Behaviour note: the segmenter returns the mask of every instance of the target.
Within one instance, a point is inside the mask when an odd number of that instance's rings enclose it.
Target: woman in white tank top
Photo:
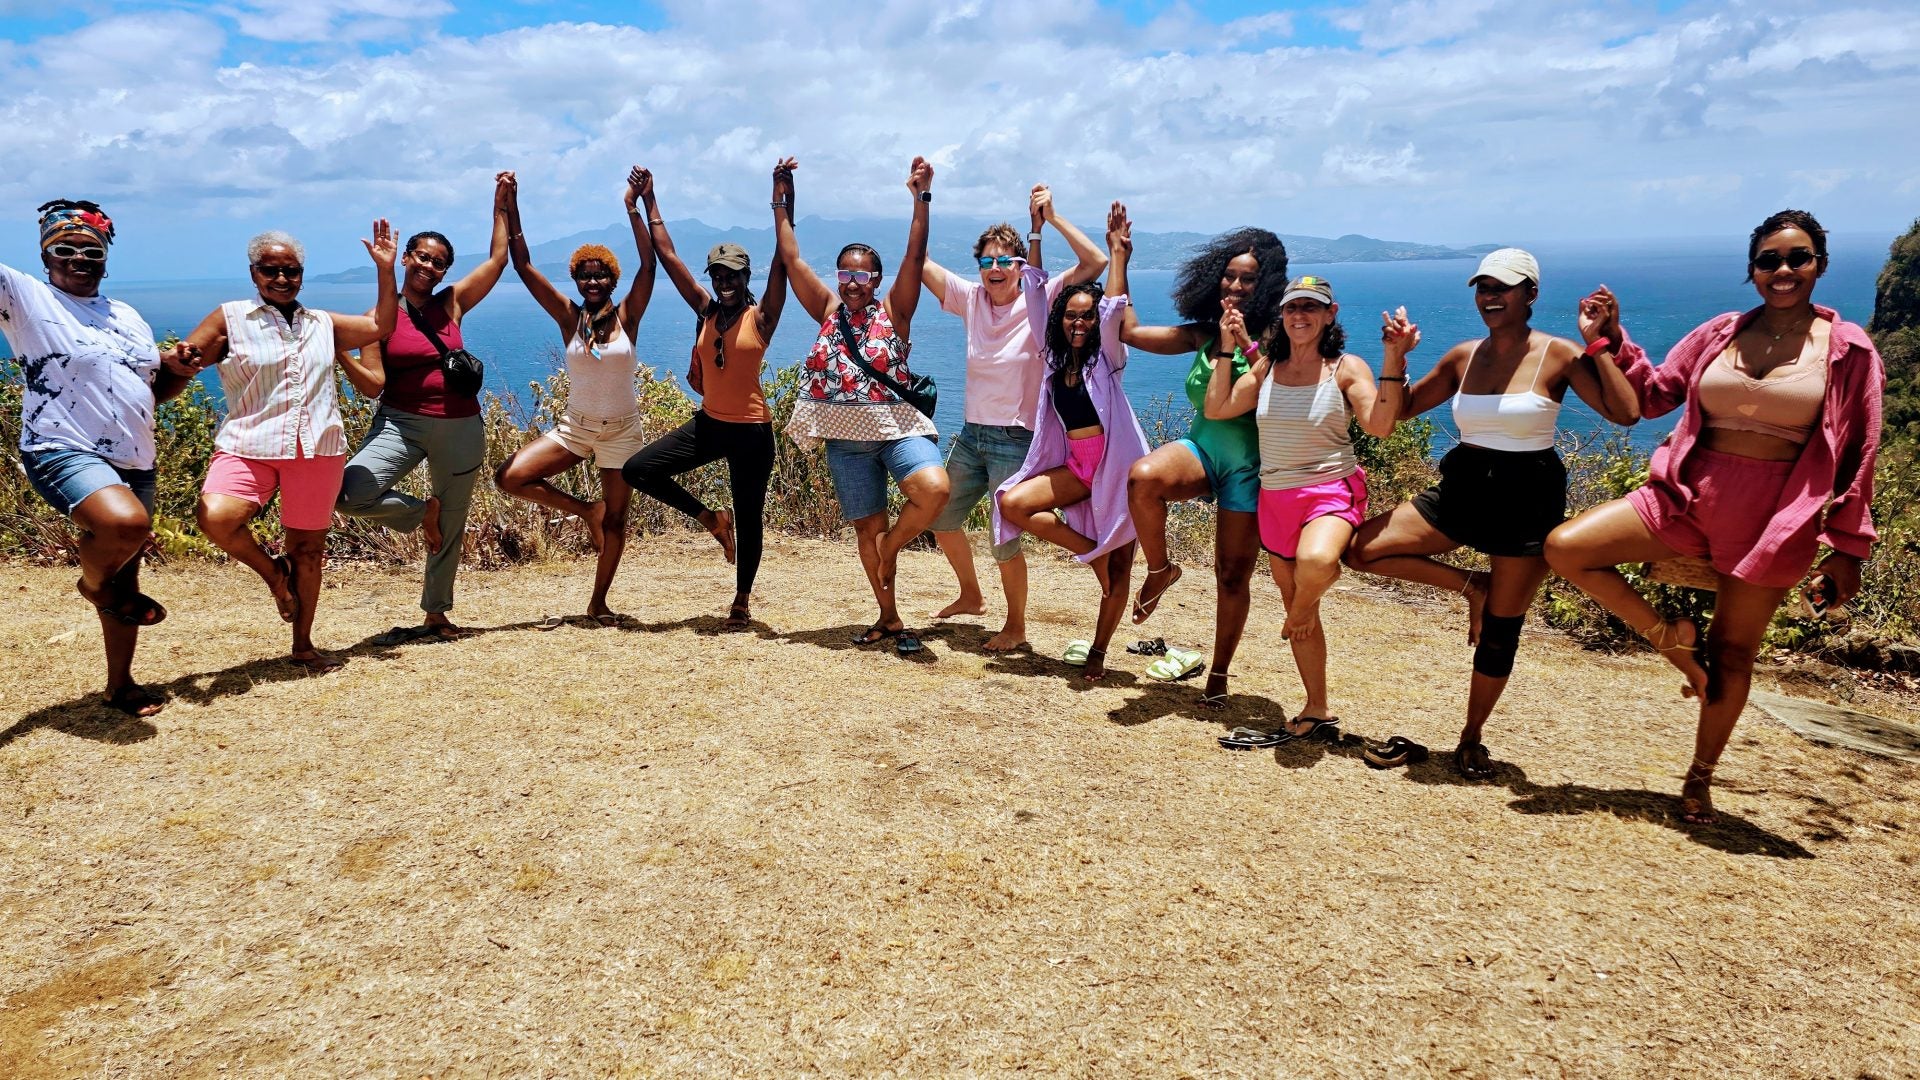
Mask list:
[[[1230,310],[1221,320],[1221,339],[1258,352],[1246,373],[1235,379],[1226,365],[1216,365],[1205,395],[1204,416],[1217,421],[1254,411],[1259,434],[1260,488],[1258,499],[1258,532],[1288,615],[1281,635],[1289,641],[1307,699],[1294,720],[1274,732],[1240,729],[1220,741],[1229,748],[1252,750],[1334,729],[1340,721],[1330,713],[1326,679],[1327,651],[1319,613],[1320,602],[1339,575],[1342,555],[1366,514],[1365,474],[1354,453],[1349,430],[1351,419],[1376,438],[1390,436],[1399,418],[1406,354],[1419,339],[1403,308],[1384,327],[1386,382],[1377,386],[1365,361],[1344,351],[1345,337],[1331,287],[1324,279],[1306,275],[1291,282],[1282,297],[1278,328],[1259,346],[1248,340],[1240,313]]]
[[[1526,612],[1548,572],[1543,553],[1544,537],[1565,517],[1566,473],[1554,446],[1557,416],[1569,386],[1598,413],[1615,423],[1629,425],[1639,420],[1638,396],[1614,362],[1597,364],[1578,344],[1532,329],[1529,322],[1538,293],[1539,269],[1532,255],[1511,247],[1488,254],[1469,280],[1488,336],[1454,346],[1406,395],[1405,419],[1450,402],[1462,441],[1440,461],[1438,485],[1361,526],[1346,559],[1354,569],[1428,584],[1465,595],[1469,606],[1469,643],[1476,645],[1466,719],[1454,757],[1455,769],[1468,780],[1490,779],[1495,771],[1480,734],[1509,677]],[[1489,556],[1491,571],[1469,573],[1434,558],[1465,545]],[[1601,321],[1591,302],[1581,302],[1579,318],[1583,334],[1591,340]]]
[[[656,271],[648,224],[637,208],[643,171],[636,165],[629,174],[625,203],[640,262],[633,286],[622,303],[612,300],[621,273],[614,253],[599,244],[582,245],[572,255],[568,266],[582,301],[570,301],[533,264],[522,230],[515,188],[508,195],[510,256],[517,274],[560,329],[570,383],[566,411],[556,428],[523,447],[496,471],[496,483],[504,493],[580,517],[599,556],[587,615],[608,626],[621,619],[607,603],[607,593],[622,556],[631,490],[620,470],[646,442],[637,407],[634,382],[638,364],[635,332],[650,300]],[[549,479],[590,458],[598,469],[603,498],[590,502],[558,489]]]

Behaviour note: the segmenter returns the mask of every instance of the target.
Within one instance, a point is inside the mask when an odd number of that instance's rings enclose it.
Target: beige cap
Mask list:
[[[1487,254],[1467,282],[1470,286],[1480,277],[1489,277],[1505,285],[1517,285],[1524,281],[1531,281],[1537,285],[1540,280],[1538,263],[1530,253],[1518,248],[1502,248]]]
[[[737,271],[750,271],[750,256],[742,246],[729,242],[721,242],[711,248],[707,258],[707,265],[709,270],[716,266]]]

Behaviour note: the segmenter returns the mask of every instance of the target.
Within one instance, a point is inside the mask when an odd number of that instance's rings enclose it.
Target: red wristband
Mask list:
[[[1586,346],[1583,354],[1590,358],[1597,356],[1600,352],[1615,349],[1615,343],[1608,337],[1597,338]]]

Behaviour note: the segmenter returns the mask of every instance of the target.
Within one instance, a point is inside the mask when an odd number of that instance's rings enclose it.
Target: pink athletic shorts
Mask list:
[[[1106,439],[1104,433],[1068,441],[1068,455],[1067,466],[1072,474],[1091,490],[1096,469],[1103,455]]]
[[[1364,469],[1358,468],[1345,478],[1297,488],[1274,490],[1262,488],[1257,496],[1258,526],[1261,544],[1271,554],[1289,561],[1297,557],[1301,532],[1308,523],[1323,516],[1334,516],[1357,528],[1365,520],[1368,503]]]
[[[1625,497],[1655,537],[1682,556],[1706,556],[1717,572],[1731,576],[1735,567],[1751,553],[1783,503],[1783,493],[1795,461],[1767,461],[1696,448],[1686,462],[1679,480],[1695,494],[1690,505],[1681,510],[1679,493],[1650,481]],[[1790,588],[1801,580],[1817,555],[1819,520],[1817,516],[1781,546],[1782,558],[1767,560],[1780,568],[1770,577],[1763,574],[1739,579],[1764,588]],[[1653,452],[1656,459],[1670,452],[1664,445]]]
[[[247,458],[216,450],[211,460],[202,493],[236,497],[264,508],[278,490],[281,500],[281,521],[284,528],[311,531],[325,531],[330,525],[334,506],[342,486],[347,455],[269,459]]]

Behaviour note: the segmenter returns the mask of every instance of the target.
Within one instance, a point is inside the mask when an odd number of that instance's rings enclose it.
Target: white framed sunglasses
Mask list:
[[[867,285],[879,280],[881,276],[878,272],[861,270],[855,270],[839,269],[837,273],[837,280],[843,284],[851,283],[861,285]]]
[[[96,245],[79,246],[61,243],[49,245],[48,252],[57,258],[68,259],[76,258],[95,261],[104,261],[107,253],[104,247]]]

